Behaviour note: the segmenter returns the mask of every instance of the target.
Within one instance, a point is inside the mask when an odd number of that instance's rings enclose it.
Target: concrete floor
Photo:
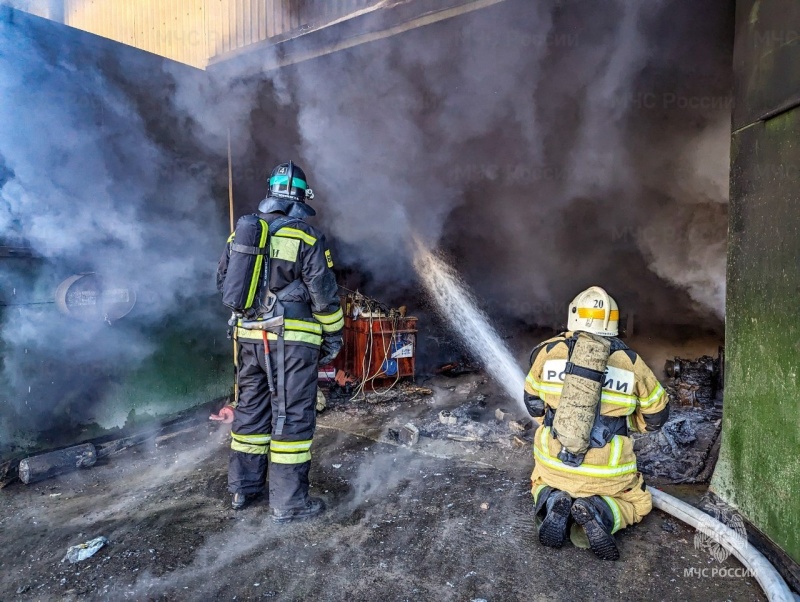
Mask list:
[[[536,538],[527,483],[532,463],[529,450],[508,445],[425,440],[410,450],[387,442],[387,427],[427,416],[480,391],[486,384],[476,378],[461,380],[452,392],[443,382],[433,383],[434,395],[416,403],[361,404],[336,407],[322,414],[314,447],[313,490],[326,499],[330,509],[320,520],[278,527],[269,520],[266,499],[239,513],[230,510],[226,484],[227,433],[220,425],[205,424],[107,459],[93,468],[28,487],[17,483],[0,492],[0,600],[284,600],[351,601],[450,600],[454,601],[565,600],[765,600],[754,580],[742,577],[688,577],[687,569],[741,569],[733,558],[721,564],[693,546],[694,532],[657,511],[618,536],[623,560],[615,563],[600,562],[588,551],[568,544],[560,550],[542,548]],[[60,562],[68,547],[103,534],[111,543],[90,559],[74,565]]]

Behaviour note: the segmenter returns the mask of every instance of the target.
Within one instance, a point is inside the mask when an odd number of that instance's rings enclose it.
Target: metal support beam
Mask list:
[[[384,39],[421,27],[449,19],[498,4],[507,0],[451,0],[450,5],[441,9],[442,2],[433,2],[429,0],[418,0],[375,9],[332,24],[328,24],[311,31],[295,32],[287,39],[265,41],[213,57],[209,61],[208,70],[240,67],[240,74],[269,71],[292,65],[371,42]],[[281,0],[267,0],[269,8]],[[263,60],[253,60],[259,53],[263,53]]]

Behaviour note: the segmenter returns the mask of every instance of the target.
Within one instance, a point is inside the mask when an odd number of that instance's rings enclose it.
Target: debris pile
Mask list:
[[[707,481],[711,476],[719,451],[719,436],[721,431],[724,352],[721,347],[718,357],[703,356],[694,360],[675,358],[666,362],[665,370],[670,379],[665,386],[670,399],[671,418],[658,432],[634,436],[639,469],[644,473],[671,483],[697,483]]]
[[[681,406],[710,408],[721,404],[720,394],[722,390],[723,379],[724,351],[721,347],[717,359],[706,355],[694,360],[675,358],[666,362],[665,371],[670,379],[666,386],[671,401]]]
[[[472,374],[480,371],[480,367],[476,365],[469,360],[463,357],[458,360],[444,365],[437,369],[436,373],[448,377],[457,377],[466,374]]]
[[[356,395],[352,387],[345,387],[334,383],[326,387],[321,385],[318,395],[318,402],[320,394],[325,400],[325,408],[333,408],[342,409],[349,406],[353,408],[357,408],[364,405],[394,404],[399,402],[414,403],[432,395],[433,389],[416,385],[409,381],[403,381],[394,386],[383,389],[366,390]]]
[[[659,478],[671,483],[693,483],[706,481],[711,475],[718,451],[717,441],[721,430],[721,412],[691,408],[677,408],[673,406],[671,419],[658,432],[639,435],[633,434],[639,469],[646,475]]]
[[[487,408],[485,396],[481,395],[451,410],[442,410],[417,421],[416,426],[420,436],[434,439],[476,443],[485,443],[519,446],[530,442],[532,423],[528,420],[519,420],[507,410],[497,409],[493,412]],[[520,439],[520,444],[515,444],[516,439]]]

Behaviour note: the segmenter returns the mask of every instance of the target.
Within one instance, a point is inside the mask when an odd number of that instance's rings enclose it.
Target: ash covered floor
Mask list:
[[[532,465],[529,447],[515,448],[505,439],[493,443],[459,442],[424,437],[411,449],[392,444],[389,431],[409,421],[428,425],[441,409],[453,409],[481,394],[489,398],[484,410],[493,414],[491,384],[475,375],[429,382],[433,395],[410,401],[391,396],[379,402],[335,405],[320,416],[312,472],[312,493],[323,496],[330,508],[320,520],[277,527],[270,521],[266,499],[239,513],[230,510],[226,489],[227,433],[217,425],[204,424],[107,459],[93,468],[29,487],[17,484],[5,489],[0,517],[0,600],[88,599],[175,600],[466,600],[764,600],[755,580],[739,577],[698,578],[685,576],[686,569],[742,569],[733,558],[721,564],[693,546],[694,531],[655,509],[642,523],[618,535],[623,560],[607,564],[568,543],[561,551],[542,548],[536,539],[528,479]],[[69,546],[103,535],[111,541],[92,558],[74,565],[60,562]],[[480,435],[488,440],[493,434],[490,427]]]

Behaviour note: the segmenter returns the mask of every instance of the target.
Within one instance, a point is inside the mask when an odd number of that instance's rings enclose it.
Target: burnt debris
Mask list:
[[[724,354],[724,349],[720,348],[717,358],[706,355],[693,360],[675,357],[665,363],[665,371],[669,379],[664,385],[670,399],[671,418],[659,432],[634,436],[636,453],[640,470],[647,475],[668,483],[697,483],[709,481],[719,453],[719,438],[721,430]]]

